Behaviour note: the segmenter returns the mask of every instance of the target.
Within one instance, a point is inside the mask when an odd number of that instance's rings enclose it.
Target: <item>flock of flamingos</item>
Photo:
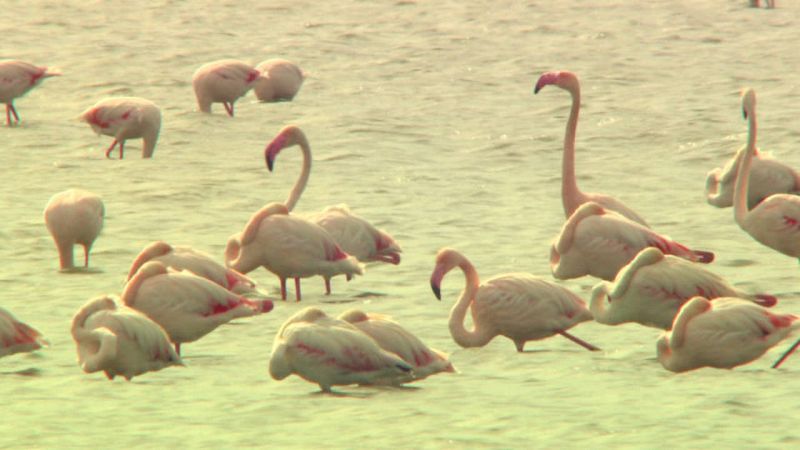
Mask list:
[[[543,73],[536,83],[534,94],[552,85],[568,92],[572,101],[563,144],[562,198],[566,221],[552,245],[550,259],[553,277],[563,280],[589,275],[603,280],[594,287],[588,307],[578,295],[554,282],[524,273],[501,274],[480,283],[478,272],[465,256],[452,248],[438,251],[429,284],[438,299],[442,280],[455,267],[464,272],[465,288],[450,313],[449,328],[454,341],[462,347],[482,347],[498,335],[508,337],[521,352],[528,341],[560,335],[593,352],[600,349],[570,333],[573,327],[588,320],[614,326],[630,322],[666,330],[656,345],[658,359],[665,369],[677,372],[706,367],[731,368],[757,359],[800,326],[797,316],[771,310],[778,300],[769,294],[743,292],[704,267],[714,259],[713,253],[691,248],[653,231],[642,217],[613,197],[579,190],[575,172],[575,139],[581,99],[578,77],[569,71]],[[86,372],[104,371],[110,380],[117,375],[129,378],[181,363],[181,344],[193,342],[233,319],[270,312],[274,305],[246,274],[262,266],[279,277],[282,300],[287,299],[287,280],[293,279],[295,300],[301,301],[300,279],[321,276],[329,294],[331,277],[362,275],[365,262],[400,263],[401,248],[392,237],[341,205],[301,216],[293,212],[309,177],[312,161],[309,142],[300,128],[287,125],[265,149],[267,170],[273,171],[281,151],[298,145],[303,155],[302,171],[287,200],[264,205],[226,245],[223,265],[204,252],[159,241],[149,245],[134,259],[119,301],[106,296],[90,300],[74,315],[71,332],[77,347],[79,366]],[[351,309],[335,319],[316,307],[306,307],[287,319],[275,336],[269,366],[271,377],[280,380],[294,373],[330,392],[332,386],[354,384],[400,384],[455,369],[445,354],[429,347],[389,317]],[[792,169],[756,149],[756,95],[751,88],[742,93],[742,109],[748,124],[748,141],[724,167],[709,172],[706,188],[708,203],[718,207],[733,207],[735,221],[757,241],[787,256],[800,257],[800,196],[800,176]],[[213,103],[222,103],[230,117],[234,115],[234,102],[253,88],[260,101],[292,100],[303,82],[304,74],[295,64],[278,58],[254,67],[231,59],[206,64],[196,71],[192,80],[200,111],[210,112]],[[83,266],[88,267],[91,247],[103,227],[104,207],[99,195],[72,189],[54,195],[44,209],[44,221],[56,244],[62,271],[73,268],[73,246],[83,246]],[[121,159],[127,139],[143,139],[142,157],[153,157],[161,124],[160,108],[146,99],[125,97],[102,100],[81,114],[94,131],[114,138],[105,153],[108,158],[117,147]],[[56,72],[17,60],[0,61],[0,101],[5,102],[8,127],[20,120],[13,102]],[[39,333],[0,308],[0,356],[39,349],[46,341]],[[464,327],[466,312],[471,309],[473,329]],[[772,367],[777,367],[798,346],[799,340]]]

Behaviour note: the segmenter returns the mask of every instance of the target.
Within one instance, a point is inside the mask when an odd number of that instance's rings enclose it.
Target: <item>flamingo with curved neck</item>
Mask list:
[[[580,205],[590,201],[597,203],[606,208],[619,213],[635,222],[648,226],[644,219],[635,212],[616,199],[605,194],[585,193],[580,190],[577,184],[575,169],[575,148],[576,132],[581,100],[579,80],[574,73],[567,71],[547,72],[540,76],[535,86],[534,93],[536,94],[547,85],[554,85],[569,92],[572,98],[572,103],[566,127],[562,165],[562,199],[565,215],[568,219]]]
[[[542,339],[559,334],[594,352],[598,348],[565,331],[581,322],[593,320],[582,299],[565,288],[528,274],[518,273],[496,276],[481,285],[477,271],[468,259],[456,250],[442,249],[437,254],[435,267],[430,280],[431,287],[437,299],[441,300],[441,282],[445,275],[455,267],[459,267],[465,275],[467,285],[450,313],[449,328],[454,341],[462,347],[482,347],[499,335],[506,336],[514,342],[518,352],[523,352],[526,341]],[[467,309],[472,311],[474,330],[467,330],[464,326]]]

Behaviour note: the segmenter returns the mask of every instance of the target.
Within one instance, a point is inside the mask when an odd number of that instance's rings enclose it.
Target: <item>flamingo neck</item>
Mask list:
[[[576,84],[565,87],[570,93],[572,98],[572,103],[564,137],[564,146],[562,164],[562,200],[565,213],[568,218],[578,207],[583,201],[581,192],[579,190],[577,185],[575,169],[575,145],[577,124],[579,115],[580,105],[580,89],[579,85]]]
[[[310,147],[306,138],[301,132],[297,136],[297,143],[300,147],[303,154],[303,162],[300,175],[294,185],[286,202],[286,206],[289,211],[293,210],[306,186],[310,175],[312,160]]]
[[[464,273],[466,281],[465,288],[456,304],[451,309],[449,321],[449,329],[454,340],[457,344],[465,348],[472,347],[480,347],[486,345],[493,337],[480,328],[480,323],[473,323],[473,330],[467,330],[464,325],[467,311],[473,302],[479,287],[479,277],[477,272],[469,261],[463,260],[458,264]]]
[[[757,126],[754,107],[748,114],[748,140],[743,159],[739,164],[735,186],[733,203],[734,209],[734,216],[737,223],[742,224],[748,212],[747,200],[749,187],[749,176],[753,157],[756,151],[756,144]]]
[[[589,309],[596,321],[604,324],[608,311],[606,305],[608,293],[605,285],[598,285],[593,291]]]

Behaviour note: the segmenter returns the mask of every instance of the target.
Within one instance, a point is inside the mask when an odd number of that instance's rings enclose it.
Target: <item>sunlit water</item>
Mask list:
[[[465,252],[484,278],[503,272],[525,271],[549,278],[548,250],[563,221],[559,192],[561,147],[570,96],[553,86],[533,96],[532,85],[543,71],[566,68],[580,75],[584,103],[578,130],[577,174],[583,190],[613,194],[641,213],[656,230],[695,247],[717,252],[712,268],[741,288],[779,295],[781,310],[799,313],[798,262],[758,245],[734,224],[731,210],[707,206],[703,196],[705,173],[726,161],[745,140],[738,91],[753,86],[759,98],[760,147],[800,168],[797,100],[800,95],[800,3],[784,0],[773,10],[747,8],[744,0],[413,2],[208,1],[204,2],[59,2],[10,0],[3,5],[0,58],[19,58],[63,71],[16,103],[23,122],[15,128],[0,127],[0,215],[1,305],[44,333],[53,344],[47,350],[0,359],[0,448],[240,448],[244,447],[517,448],[704,448],[791,448],[800,444],[797,417],[800,361],[789,360],[779,372],[768,367],[788,342],[754,363],[731,371],[708,369],[677,375],[665,371],[655,359],[656,330],[632,325],[610,327],[587,322],[573,332],[605,350],[592,354],[560,337],[528,344],[522,355],[503,337],[480,349],[459,349],[447,332],[447,313],[464,285],[457,271],[446,277],[440,303],[427,286],[436,250],[447,245]],[[348,283],[336,277],[333,296],[324,297],[322,279],[305,280],[303,303],[279,303],[271,313],[223,327],[183,349],[186,365],[111,383],[101,374],[86,375],[79,369],[69,328],[72,315],[89,297],[120,292],[131,261],[144,246],[155,239],[193,246],[222,259],[224,243],[265,202],[284,200],[299,171],[300,151],[283,152],[272,175],[265,170],[263,148],[277,131],[290,122],[306,131],[314,153],[313,175],[297,211],[311,212],[342,202],[394,235],[406,251],[400,266],[369,266],[366,275]],[[431,345],[449,353],[460,373],[435,376],[402,389],[340,388],[341,396],[320,395],[316,386],[295,377],[277,383],[266,373],[270,347],[279,323],[303,305],[319,305],[333,315],[352,307],[389,314]],[[251,93],[237,103],[237,117],[231,120],[217,104],[212,115],[197,113],[190,81],[194,69],[211,60],[234,57],[256,63],[276,56],[296,61],[309,75],[294,103],[258,104]],[[103,196],[107,212],[106,226],[93,251],[91,273],[59,274],[55,249],[43,223],[42,210],[50,195],[70,187],[86,188]],[[102,97],[134,94],[160,104],[164,121],[154,160],[139,159],[140,142],[130,141],[123,162],[102,157],[110,139],[96,136],[75,117]],[[277,278],[262,270],[250,274],[271,294],[277,294]],[[563,283],[586,298],[596,280],[587,277]]]

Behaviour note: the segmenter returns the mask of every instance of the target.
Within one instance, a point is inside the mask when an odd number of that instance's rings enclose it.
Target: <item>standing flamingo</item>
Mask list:
[[[647,223],[635,212],[616,199],[605,194],[585,193],[578,188],[575,171],[575,144],[577,124],[580,108],[580,84],[576,75],[568,70],[542,73],[535,86],[534,93],[536,94],[547,85],[554,85],[569,92],[572,98],[572,104],[566,127],[562,165],[562,199],[565,216],[569,218],[579,206],[589,201],[597,203],[606,208],[614,211],[646,227]]]
[[[317,383],[322,391],[330,393],[333,385],[366,384],[398,385],[413,380],[413,370],[411,366],[398,357],[380,348],[374,340],[347,322],[329,317],[321,309],[309,307],[301,310],[285,321],[275,337],[269,363],[269,372],[273,379],[282,380],[293,373],[310,382]]]
[[[646,247],[637,254],[635,258],[618,272],[613,283],[600,282],[593,288],[590,309],[596,321],[608,325],[616,325],[628,322],[635,322],[648,326],[669,330],[672,326],[674,318],[682,305],[692,297],[700,296],[710,299],[721,297],[733,297],[746,298],[760,305],[770,307],[778,302],[774,296],[763,294],[750,295],[734,287],[718,275],[705,269],[700,265],[672,255],[664,255],[660,249],[653,247]]]
[[[143,98],[131,97],[114,97],[101,100],[81,114],[81,119],[89,124],[95,133],[113,137],[114,139],[104,153],[108,159],[113,149],[119,144],[119,159],[123,158],[125,140],[143,138],[142,158],[152,158],[159,135],[161,124],[161,115],[160,108],[152,102]]]
[[[286,300],[286,278],[295,278],[296,301],[301,301],[300,279],[318,275],[324,276],[326,290],[326,294],[330,294],[330,278],[343,273],[349,281],[353,275],[363,275],[363,268],[356,259],[341,250],[329,233],[319,226],[306,220],[290,215],[285,205],[280,203],[271,203],[256,212],[247,223],[243,232],[230,238],[225,249],[226,266],[245,274],[262,265],[280,279],[282,300]]]
[[[311,220],[327,230],[346,253],[354,256],[361,262],[378,261],[390,263],[395,265],[400,263],[401,248],[389,234],[384,231],[380,230],[364,219],[354,214],[344,205],[327,207],[323,212],[310,216]],[[274,167],[276,157],[283,149],[296,145],[300,147],[303,157],[303,163],[300,175],[294,185],[286,202],[286,206],[289,211],[293,210],[306,186],[310,175],[312,157],[309,143],[301,129],[292,125],[283,128],[265,149],[265,157],[268,169],[272,171]]]
[[[376,341],[381,348],[401,358],[407,363],[413,367],[414,379],[419,380],[440,372],[455,372],[454,368],[445,354],[426,345],[420,339],[387,316],[376,314],[368,314],[358,310],[348,310],[340,315],[339,319],[349,323]]]
[[[42,337],[41,333],[24,323],[19,321],[7,310],[0,308],[0,357],[6,356],[17,353],[36,351],[43,346],[49,345],[48,341]]]
[[[210,280],[230,291],[242,294],[254,292],[256,284],[249,278],[244,275],[217,262],[208,254],[186,246],[173,246],[163,241],[155,241],[143,249],[133,262],[128,275],[128,281],[132,278],[142,265],[149,261],[159,261],[167,266],[179,271],[186,270],[199,276]]]
[[[468,259],[456,250],[442,249],[437,253],[435,266],[430,281],[431,287],[437,299],[441,300],[440,287],[442,279],[452,268],[459,267],[466,277],[466,286],[459,299],[450,312],[449,328],[454,341],[462,347],[479,347],[487,344],[499,334],[513,340],[518,352],[522,352],[527,341],[544,339],[559,334],[588,349],[596,352],[598,348],[572,335],[566,331],[579,323],[592,320],[592,315],[579,297],[567,289],[529,274],[515,273],[496,276],[480,285],[477,271]],[[464,324],[467,309],[471,309],[474,327],[473,331],[465,329]]]
[[[749,211],[747,207],[747,194],[749,185],[751,164],[756,147],[755,143],[757,128],[755,116],[756,102],[755,92],[751,89],[746,89],[742,96],[742,103],[743,113],[748,122],[748,142],[744,157],[737,174],[734,197],[734,217],[740,227],[756,240],[764,245],[784,254],[795,258],[800,257],[800,197],[788,194],[774,194],[766,198]]]
[[[144,264],[128,282],[125,287],[122,296],[124,304],[142,312],[164,328],[175,347],[176,352],[179,356],[181,343],[196,341],[221,325],[240,317],[245,317],[269,312],[273,306],[271,300],[253,300],[235,294],[211,281],[188,272],[179,272],[169,271],[165,265],[158,261],[151,261]]]
[[[13,114],[15,124],[21,120],[14,106],[14,100],[24,95],[32,89],[40,84],[46,78],[60,75],[60,73],[52,72],[48,72],[46,67],[39,67],[26,62],[15,60],[0,60],[0,103],[6,104],[6,110],[7,126],[11,126],[12,122],[11,115]]]
[[[211,62],[202,66],[194,73],[192,81],[200,112],[211,113],[211,103],[222,103],[230,117],[234,117],[234,103],[251,89],[260,75],[259,71],[249,64],[236,60],[227,59]]]
[[[671,332],[664,334],[657,342],[657,352],[659,361],[665,369],[675,372],[689,371],[706,366],[731,369],[736,366],[752,362],[789,335],[800,324],[796,315],[775,313],[751,302],[731,297],[720,298],[712,301],[702,297],[694,297],[682,307],[675,319]]]
[[[277,58],[266,60],[257,65],[256,70],[260,71],[260,76],[256,80],[253,89],[255,94],[259,101],[264,102],[272,102],[284,100],[288,101],[293,99],[299,90],[304,80],[305,76],[302,70],[296,64],[284,59]]]
[[[118,308],[114,300],[109,297],[98,297],[86,303],[74,316],[71,331],[77,347],[79,364],[85,373],[103,371],[109,379],[113,380],[116,375],[122,375],[127,380],[149,371],[156,371],[172,365],[184,365],[171,346],[166,333],[162,327],[146,316],[130,308]]]
[[[59,255],[60,266],[62,270],[74,268],[73,248],[76,243],[84,247],[84,267],[88,267],[91,247],[101,231],[104,223],[104,203],[98,195],[80,189],[71,189],[52,195],[44,210],[44,219],[47,227],[55,242]]]
[[[627,264],[645,247],[658,247],[663,253],[675,255],[694,262],[711,263],[715,254],[706,251],[692,250],[614,212],[606,209],[594,202],[589,202],[580,206],[566,222],[551,248],[550,263],[554,278],[567,279],[590,275],[610,281],[614,279],[620,269]]]

